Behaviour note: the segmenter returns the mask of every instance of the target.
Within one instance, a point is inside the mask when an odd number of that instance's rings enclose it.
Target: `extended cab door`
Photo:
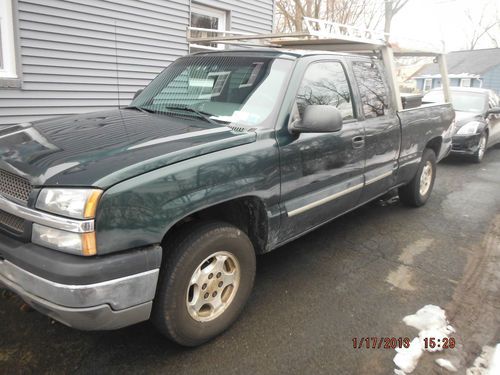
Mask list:
[[[389,101],[390,96],[383,69],[379,61],[366,60],[352,60],[352,67],[358,92],[361,112],[360,117],[365,130],[365,166],[364,170],[365,180],[365,185],[361,201],[365,202],[385,192],[394,185],[394,173],[398,167],[398,158],[401,140],[400,122],[392,105]]]
[[[280,230],[280,242],[294,237],[341,214],[357,205],[363,188],[363,173],[364,155],[363,144],[364,132],[363,125],[357,121],[353,104],[351,89],[344,64],[337,60],[322,60],[312,62],[308,65],[303,76],[296,77],[302,81],[295,96],[290,121],[300,121],[306,106],[315,104],[336,106],[343,116],[343,127],[340,131],[325,133],[309,133],[293,134],[283,128],[278,134],[281,174],[281,208],[283,212]]]

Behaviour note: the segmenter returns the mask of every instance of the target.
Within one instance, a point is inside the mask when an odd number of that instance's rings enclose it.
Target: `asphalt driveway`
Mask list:
[[[247,307],[240,319],[230,330],[210,343],[195,349],[182,348],[164,340],[148,322],[114,332],[78,332],[53,321],[36,312],[25,312],[18,297],[4,295],[0,300],[0,373],[125,373],[206,374],[393,374],[394,349],[354,349],[352,339],[366,337],[415,337],[418,331],[402,323],[402,318],[430,303],[442,307],[455,330],[456,348],[432,354],[425,352],[413,374],[448,373],[433,362],[438,358],[448,358],[463,373],[481,353],[483,346],[500,343],[500,147],[486,153],[484,164],[478,165],[458,160],[446,160],[440,164],[433,194],[427,205],[416,210],[398,205],[367,205],[272,253],[259,257],[255,290]]]

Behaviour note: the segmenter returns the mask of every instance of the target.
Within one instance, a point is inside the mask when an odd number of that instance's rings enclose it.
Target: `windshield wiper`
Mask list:
[[[127,106],[123,108],[126,109],[134,109],[140,111],[144,113],[157,113],[153,110],[141,107],[135,106]]]
[[[200,118],[201,118],[210,123],[216,126],[220,126],[221,125],[216,122],[208,116],[212,116],[212,114],[198,110],[192,107],[188,106],[184,106],[180,105],[181,106],[171,106],[163,107],[167,110],[182,110],[194,113]]]

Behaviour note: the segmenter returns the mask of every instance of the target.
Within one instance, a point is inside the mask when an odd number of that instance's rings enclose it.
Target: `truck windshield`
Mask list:
[[[486,96],[480,93],[475,92],[471,92],[451,91],[451,99],[453,107],[457,111],[470,112],[477,113],[481,113],[485,110],[486,104]],[[422,100],[424,102],[444,102],[444,96],[442,90],[434,90],[436,91],[431,91],[424,96]]]
[[[185,117],[189,116],[207,119],[211,122],[236,123],[242,125],[259,126],[272,114],[281,95],[286,78],[291,69],[292,62],[284,59],[253,56],[228,56],[206,55],[200,56],[194,55],[179,60],[173,63],[154,79],[131,104],[131,106],[145,111]]]

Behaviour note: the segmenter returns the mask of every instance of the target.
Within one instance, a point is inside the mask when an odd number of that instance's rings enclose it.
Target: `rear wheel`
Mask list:
[[[436,174],[436,156],[433,150],[429,149],[425,149],[423,153],[420,165],[414,178],[406,185],[399,188],[399,192],[400,200],[405,204],[410,206],[417,207],[424,205],[430,197],[434,183]]]
[[[166,261],[160,282],[153,310],[152,320],[158,329],[166,336],[179,344],[186,346],[194,346],[204,343],[227,329],[236,319],[242,310],[252,290],[255,274],[256,263],[253,245],[244,232],[229,224],[221,222],[198,223],[182,233],[177,243],[167,250]]]
[[[480,137],[478,146],[478,150],[476,152],[473,156],[473,161],[477,163],[481,163],[484,157],[485,152],[487,147],[488,136],[486,132],[482,132]]]

